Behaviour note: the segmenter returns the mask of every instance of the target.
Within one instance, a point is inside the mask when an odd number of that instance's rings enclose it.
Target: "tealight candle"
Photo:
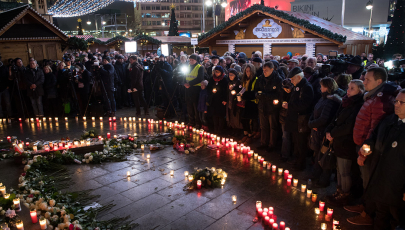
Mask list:
[[[232,199],[233,203],[236,203],[237,199],[237,196],[236,195],[232,195]]]
[[[192,181],[193,179],[193,175],[189,175],[188,177],[189,181]]]
[[[92,117],[92,121],[95,121],[95,117]]]
[[[368,154],[370,151],[370,146],[366,144],[365,143],[362,147],[365,153]]]
[[[20,199],[19,198],[15,198],[14,200],[13,198],[13,201],[16,211],[18,210],[19,212],[21,210],[20,205]]]
[[[326,202],[320,201],[319,202],[319,207],[320,211],[324,211],[325,203]]]
[[[68,117],[65,117],[65,121],[68,121]]]
[[[277,100],[273,100],[273,104],[276,105],[279,103],[279,100],[275,99]],[[281,227],[281,226],[280,225],[280,227]]]
[[[282,221],[280,223],[280,230],[285,230],[285,223],[286,222]]]
[[[5,199],[9,199],[10,195],[11,194],[7,193],[3,195]]]
[[[283,171],[283,168],[279,168],[278,171],[278,175],[282,175]]]
[[[258,157],[258,153],[254,153],[254,159],[257,159]]]
[[[30,211],[30,215],[32,220],[32,223],[35,223],[33,224],[37,223],[38,219],[37,218],[37,211],[34,209]]]
[[[55,121],[58,122],[58,117],[55,117]]]
[[[52,121],[52,118],[50,117],[47,119],[50,121]],[[44,116],[44,118],[45,118],[45,117]],[[44,121],[45,121],[45,120],[44,119]]]
[[[184,172],[185,177],[187,177],[189,174],[189,172],[187,171]]]
[[[41,230],[43,230],[47,229],[47,220],[45,218],[41,218],[39,222],[40,222]]]
[[[84,115],[83,117],[83,121],[86,121],[86,117]]]
[[[327,228],[327,224],[326,223],[322,223],[321,225],[321,229],[324,230],[328,229]]]
[[[258,208],[257,210],[259,218],[260,216],[261,218],[263,211],[263,209],[262,208]]]
[[[170,172],[170,176],[172,176],[173,178],[174,174],[174,170],[171,170]]]
[[[290,170],[285,170],[284,173],[284,179],[288,179],[289,171]]]
[[[197,189],[201,189],[201,187],[202,183],[201,180],[197,180]]]
[[[17,220],[16,222],[16,226],[18,230],[24,230],[24,228],[23,221],[21,220]]]
[[[110,139],[111,137],[111,133],[107,133],[107,138]]]
[[[273,165],[272,168],[272,172],[276,172],[277,167],[275,166],[277,165]]]
[[[301,186],[301,192],[305,192],[306,190],[306,186],[307,185],[303,184]]]
[[[293,186],[296,187],[297,187],[298,183],[298,179],[293,179]]]
[[[268,161],[263,161],[263,168],[266,168],[267,162]]]
[[[260,156],[257,157],[258,162],[260,162],[260,161],[262,157]]]
[[[141,146],[141,149],[143,152],[145,147],[143,143]]]
[[[312,194],[312,190],[308,189],[307,192],[307,197],[310,198],[311,198]]]
[[[37,151],[37,145],[34,145],[33,147],[33,151]]]
[[[256,210],[259,210],[257,209],[262,208],[262,202],[260,201],[256,201]]]
[[[327,215],[330,217],[332,217],[333,213],[333,209],[329,208],[327,208]]]
[[[150,154],[147,154],[147,159],[150,159]]]
[[[130,177],[131,175],[130,171],[127,171],[127,177]]]
[[[278,224],[277,223],[273,223],[273,228],[271,229],[275,230],[278,230]]]
[[[316,202],[317,198],[317,194],[315,193],[313,193],[312,196],[312,202]]]
[[[315,208],[315,210],[314,210],[316,215],[319,215],[320,213],[320,208]]]
[[[287,186],[291,186],[291,179],[287,179]]]

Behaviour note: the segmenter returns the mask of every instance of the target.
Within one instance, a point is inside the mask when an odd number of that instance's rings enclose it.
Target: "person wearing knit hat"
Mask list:
[[[283,102],[282,107],[287,110],[287,115],[285,125],[285,129],[292,134],[293,146],[295,159],[293,170],[300,171],[305,169],[306,156],[309,151],[308,144],[308,140],[311,131],[308,125],[309,118],[313,109],[313,103],[314,93],[311,85],[304,76],[300,67],[294,67],[287,76],[289,78],[294,86],[292,90],[285,88],[283,89],[288,93],[292,93],[289,102]]]
[[[214,68],[214,74],[210,79],[207,87],[208,95],[208,109],[210,116],[211,114],[213,119],[214,125],[214,132],[218,135],[222,134],[223,129],[225,125],[226,108],[227,100],[228,81],[224,74],[224,70],[221,65]]]
[[[252,64],[255,66],[256,70],[256,76],[261,76],[263,74],[263,70],[262,66],[263,62],[261,58],[259,57],[255,57],[253,58],[252,59]]]

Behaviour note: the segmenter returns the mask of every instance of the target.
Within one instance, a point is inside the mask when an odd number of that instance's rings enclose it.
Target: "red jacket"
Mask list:
[[[394,112],[394,106],[393,102],[398,92],[397,86],[386,83],[372,95],[368,96],[360,110],[356,118],[356,121],[353,132],[353,137],[355,144],[359,146],[363,145],[364,141],[369,138],[372,132],[382,119]]]

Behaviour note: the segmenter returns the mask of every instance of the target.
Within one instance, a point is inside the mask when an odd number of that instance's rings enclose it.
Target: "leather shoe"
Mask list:
[[[347,221],[352,224],[355,225],[359,225],[368,226],[373,225],[373,219],[363,211],[360,215],[353,217],[348,218]]]
[[[362,213],[365,209],[365,208],[361,203],[360,205],[348,206],[344,206],[344,209],[350,212],[358,213]]]

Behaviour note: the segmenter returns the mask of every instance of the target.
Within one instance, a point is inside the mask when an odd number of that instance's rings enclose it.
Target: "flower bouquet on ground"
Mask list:
[[[93,138],[97,137],[98,135],[97,131],[95,130],[91,130],[89,131],[85,131],[83,135],[81,137],[82,139]]]
[[[194,172],[193,173],[189,175],[189,183],[183,187],[187,190],[197,189],[204,188],[220,188],[225,184],[227,177],[227,173],[221,169],[217,169],[213,167],[211,168],[206,167],[205,169],[195,168]],[[192,176],[192,180],[190,182],[190,180]]]

